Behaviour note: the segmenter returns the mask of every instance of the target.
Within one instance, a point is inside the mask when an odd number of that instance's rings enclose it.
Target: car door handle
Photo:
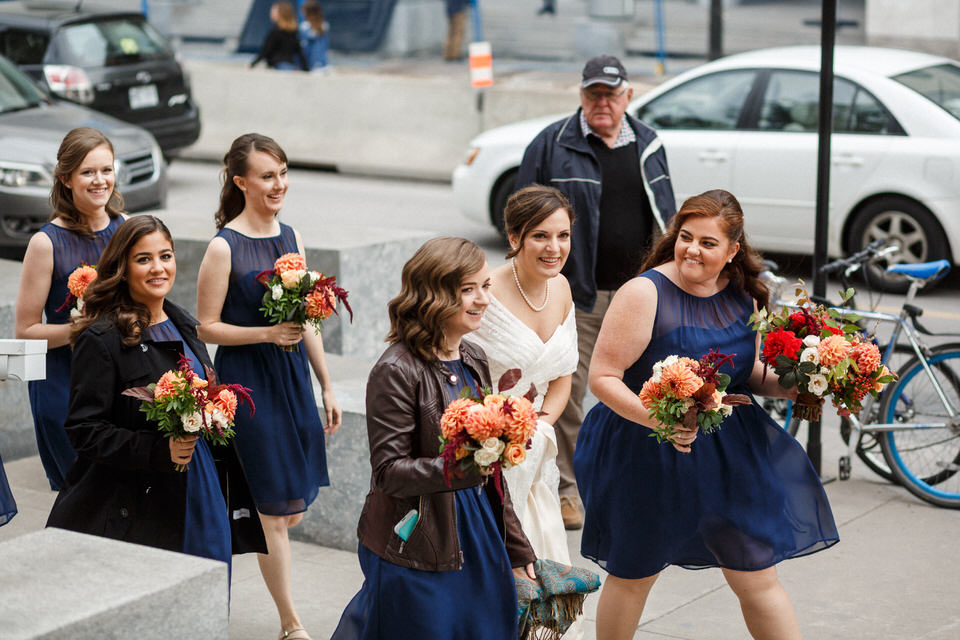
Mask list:
[[[726,162],[729,158],[729,154],[726,152],[714,150],[700,151],[697,157],[701,162],[718,163]]]
[[[863,158],[861,157],[848,154],[834,156],[832,160],[832,164],[838,166],[858,167],[863,166],[864,162]]]

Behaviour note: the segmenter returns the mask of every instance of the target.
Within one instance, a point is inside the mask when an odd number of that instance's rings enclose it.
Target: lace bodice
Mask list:
[[[545,343],[535,331],[526,325],[493,296],[484,314],[481,328],[468,335],[466,339],[479,345],[487,355],[492,380],[494,387],[502,374],[510,368],[520,368],[523,377],[509,393],[513,395],[524,395],[532,383],[536,387],[538,394],[534,402],[535,409],[540,410],[548,385],[552,380],[572,373],[576,370],[578,362],[577,334],[573,306],[563,322]]]

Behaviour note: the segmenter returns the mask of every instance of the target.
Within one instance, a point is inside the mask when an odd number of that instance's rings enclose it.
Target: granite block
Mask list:
[[[4,638],[15,640],[35,638],[72,640],[137,638],[141,640],[196,637],[228,638],[228,596],[227,567],[225,563],[57,529],[45,529],[0,543],[0,564],[4,569],[0,582],[0,613]]]

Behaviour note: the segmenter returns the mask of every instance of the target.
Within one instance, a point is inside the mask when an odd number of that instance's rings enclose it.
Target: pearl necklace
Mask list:
[[[540,312],[545,308],[549,300],[549,280],[546,281],[545,288],[545,294],[543,302],[539,307],[535,306],[530,300],[521,286],[517,271],[515,259],[512,259],[511,265],[512,265],[513,276],[519,292],[526,303],[534,312]]]

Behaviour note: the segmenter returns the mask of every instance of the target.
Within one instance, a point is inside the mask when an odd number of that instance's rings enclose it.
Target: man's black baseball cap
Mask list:
[[[617,87],[627,80],[627,73],[619,59],[613,56],[598,56],[588,61],[583,70],[581,87],[586,88],[595,84],[603,84],[612,87]]]

